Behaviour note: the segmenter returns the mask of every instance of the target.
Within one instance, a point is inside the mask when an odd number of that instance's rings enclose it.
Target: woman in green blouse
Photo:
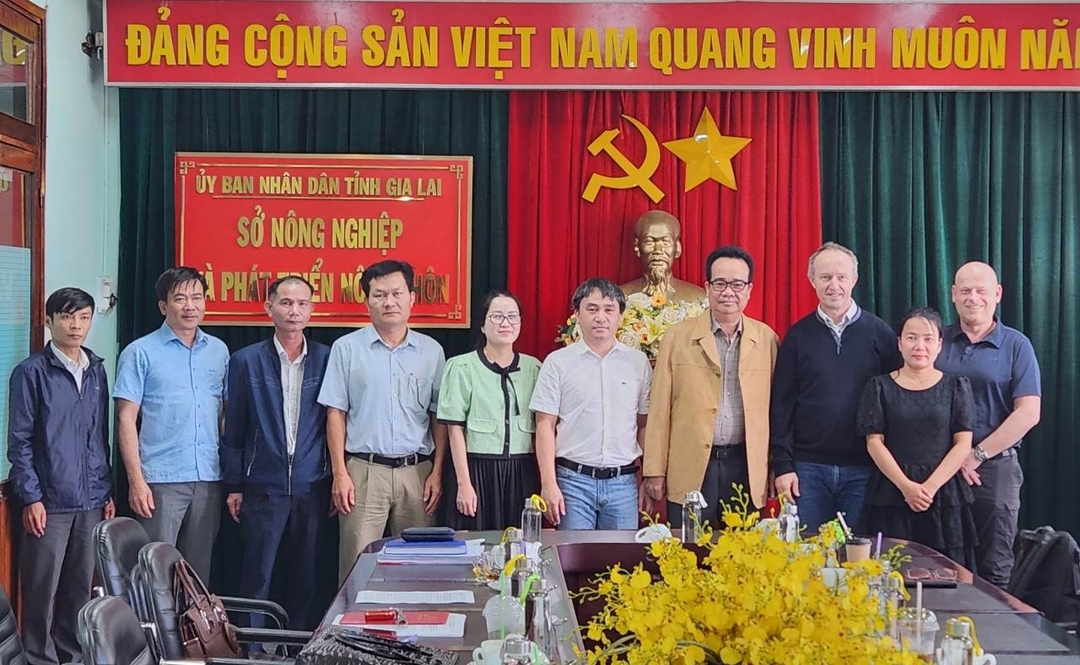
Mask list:
[[[475,351],[450,359],[446,364],[440,391],[437,419],[449,427],[450,446],[457,482],[456,512],[452,514],[451,523],[455,528],[474,530],[501,530],[519,523],[524,500],[539,491],[539,478],[534,452],[535,422],[529,404],[540,366],[537,358],[517,353],[513,347],[520,333],[521,320],[520,305],[516,297],[505,291],[493,291],[487,297],[481,311],[479,344]]]

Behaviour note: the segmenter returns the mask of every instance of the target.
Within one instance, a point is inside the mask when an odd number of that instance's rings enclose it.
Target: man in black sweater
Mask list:
[[[858,278],[858,261],[852,250],[829,241],[810,256],[808,276],[819,297],[819,308],[793,325],[780,345],[774,373],[770,411],[770,458],[777,494],[784,494],[798,506],[801,522],[812,535],[838,512],[844,513],[846,521],[853,529],[860,519],[866,484],[872,465],[864,439],[855,432],[856,413],[862,389],[870,378],[896,369],[902,364],[896,334],[886,322],[855,305],[851,295]]]

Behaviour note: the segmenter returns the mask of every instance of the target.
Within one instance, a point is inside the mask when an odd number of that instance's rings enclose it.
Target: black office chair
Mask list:
[[[10,601],[4,590],[0,586],[0,665],[26,665],[27,661],[24,648],[17,630],[16,619]]]
[[[131,571],[138,562],[138,554],[142,547],[149,543],[150,539],[142,525],[134,519],[126,517],[117,517],[97,523],[93,529],[94,550],[97,568],[106,595],[130,599],[131,583]]]
[[[118,596],[127,599],[136,613],[144,622],[148,620],[149,613],[138,606],[139,599],[134,596],[131,577],[132,571],[138,563],[140,550],[150,543],[150,538],[141,524],[132,518],[118,517],[97,523],[93,532],[95,558],[105,595]],[[270,618],[277,628],[288,628],[289,618],[285,609],[279,604],[272,601],[225,596],[219,596],[226,611],[235,614],[248,612],[264,615]]]
[[[161,659],[178,660],[186,658],[183,648],[178,625],[178,613],[184,610],[176,607],[173,587],[174,567],[182,558],[180,552],[173,546],[166,543],[150,543],[140,550],[138,563],[132,574],[132,581],[136,588],[136,611],[141,607],[149,614],[142,620],[152,622],[156,628],[154,632],[155,650]],[[237,637],[242,644],[274,644],[302,646],[312,639],[313,632],[274,629],[234,627]],[[264,601],[247,601],[253,603],[259,603]]]
[[[137,617],[131,607],[120,597],[109,596],[91,599],[80,611],[78,618],[79,640],[85,665],[185,665],[182,663],[171,663],[159,660]],[[228,658],[206,660],[206,665],[288,665],[289,661],[256,661]],[[199,661],[185,660],[188,665]]]
[[[80,611],[78,617],[79,642],[82,649],[83,660],[86,665],[155,665],[157,661],[138,619],[132,609],[122,597],[108,596],[91,599]]]

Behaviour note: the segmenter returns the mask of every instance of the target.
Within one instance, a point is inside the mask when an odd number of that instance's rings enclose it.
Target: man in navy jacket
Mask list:
[[[63,288],[51,294],[46,303],[46,320],[52,341],[15,367],[10,378],[8,453],[11,489],[23,507],[22,520],[25,531],[20,543],[19,576],[23,591],[22,638],[29,665],[55,664],[82,660],[77,630],[77,611],[89,600],[94,566],[92,531],[97,522],[114,517],[109,439],[109,389],[102,359],[82,346],[91,327],[95,301],[87,292],[74,288]]]
[[[265,307],[276,329],[272,338],[241,349],[230,360],[224,443],[221,452],[221,464],[230,515],[239,523],[244,552],[239,592],[241,596],[269,599],[275,570],[283,574],[283,605],[289,613],[291,627],[309,629],[317,625],[323,611],[317,591],[326,586],[319,569],[335,571],[319,558],[334,547],[325,541],[334,532],[326,523],[330,507],[330,485],[327,458],[325,408],[317,402],[329,354],[328,346],[306,339],[303,332],[312,314],[313,287],[300,276],[286,276],[269,285]],[[252,616],[253,625],[261,618]]]

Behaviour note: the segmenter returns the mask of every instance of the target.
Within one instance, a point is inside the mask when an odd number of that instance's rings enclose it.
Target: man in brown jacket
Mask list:
[[[707,505],[702,517],[716,521],[720,500],[729,501],[734,493],[733,484],[741,484],[758,508],[764,505],[768,488],[769,405],[772,372],[777,355],[778,337],[766,324],[743,315],[753,288],[753,259],[743,248],[730,246],[714,250],[706,260],[707,288],[710,312],[672,326],[665,335],[654,372],[644,450],[645,490],[654,502],[667,498],[668,517],[673,527],[681,527],[681,505],[689,491],[701,491]]]

